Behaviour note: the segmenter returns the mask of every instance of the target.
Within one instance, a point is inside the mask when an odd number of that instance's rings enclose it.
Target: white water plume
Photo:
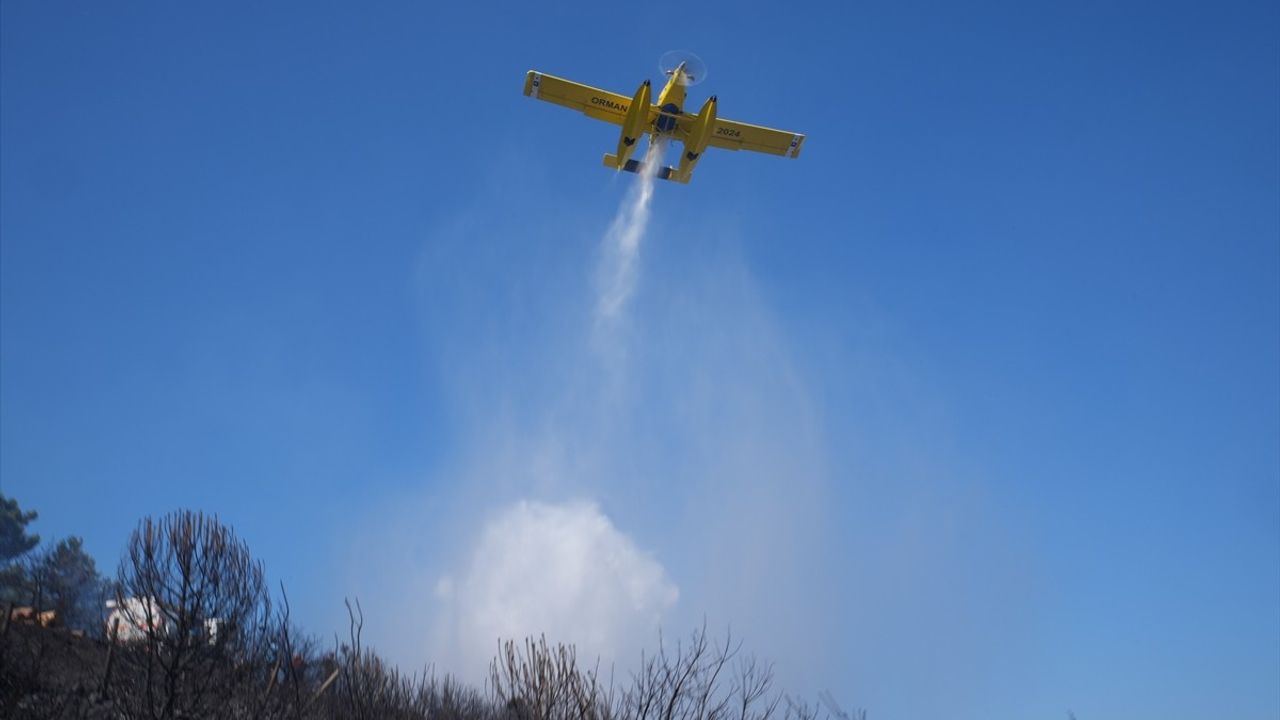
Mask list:
[[[665,141],[658,140],[649,144],[637,182],[628,192],[603,239],[603,254],[597,275],[598,291],[596,314],[598,319],[607,320],[618,316],[634,289],[636,283],[639,246],[648,224],[655,180],[664,155]]]
[[[434,590],[441,607],[441,634],[452,641],[462,669],[473,672],[485,666],[498,641],[546,635],[550,640],[574,644],[585,656],[626,663],[657,635],[663,615],[677,602],[679,591],[663,566],[616,526],[594,502],[575,500],[559,503],[518,501],[489,518],[458,575],[441,577]]]

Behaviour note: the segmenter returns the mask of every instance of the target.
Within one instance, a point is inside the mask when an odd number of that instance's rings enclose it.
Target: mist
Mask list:
[[[432,232],[419,276],[433,373],[446,389],[448,429],[448,456],[397,493],[371,503],[345,558],[344,588],[363,600],[372,644],[405,667],[425,664],[479,683],[500,639],[542,635],[579,646],[579,656],[625,672],[648,649],[705,622],[713,633],[742,639],[751,651],[774,663],[780,684],[804,696],[827,686],[848,703],[938,712],[990,689],[990,669],[1017,654],[1025,621],[1014,611],[976,606],[971,595],[980,584],[1009,584],[1011,604],[1021,592],[1011,578],[1024,569],[978,482],[947,467],[945,430],[920,414],[928,399],[895,404],[910,383],[884,347],[851,347],[820,353],[773,309],[750,269],[735,223],[716,217],[665,242],[664,187],[646,187],[646,178],[623,174],[617,211],[504,219],[477,205]],[[821,388],[834,378],[866,398],[867,414],[856,426],[828,427]],[[903,685],[931,682],[939,692],[901,702]],[[880,322],[871,312],[852,308],[853,321]],[[977,653],[975,647],[998,640],[1000,649]],[[535,192],[499,184],[495,192]],[[494,249],[492,238],[517,238]],[[497,288],[497,302],[480,288]]]
[[[595,504],[584,500],[555,503],[521,501],[500,510],[487,521],[458,578],[443,576],[436,586],[438,629],[446,656],[457,658],[463,668],[483,667],[494,656],[498,639],[515,639],[543,635],[579,648],[584,655],[617,659],[639,652],[660,631],[662,618],[680,596],[663,567],[614,526]]]

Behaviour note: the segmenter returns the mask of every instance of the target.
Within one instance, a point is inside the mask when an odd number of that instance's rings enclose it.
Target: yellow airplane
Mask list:
[[[794,158],[799,156],[805,135],[718,118],[717,113],[717,97],[711,96],[696,115],[683,112],[687,86],[695,79],[682,61],[675,69],[667,71],[670,77],[655,103],[651,103],[650,80],[645,80],[632,98],[532,70],[527,73],[524,89],[524,95],[578,110],[587,116],[622,126],[616,154],[604,154],[604,166],[635,172],[642,171],[642,163],[629,157],[639,137],[646,132],[651,133],[651,143],[667,137],[682,142],[684,147],[678,167],[661,167],[656,171],[659,178],[688,184],[695,166],[708,146],[734,150],[748,150]]]

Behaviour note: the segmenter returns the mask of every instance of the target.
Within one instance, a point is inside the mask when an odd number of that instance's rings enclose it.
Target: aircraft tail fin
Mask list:
[[[603,162],[606,167],[618,169],[639,174],[643,169],[643,163],[634,159],[630,159],[620,166],[616,154],[606,153],[603,158]],[[682,178],[676,168],[668,166],[661,166],[657,169],[656,178],[687,184],[689,178]]]

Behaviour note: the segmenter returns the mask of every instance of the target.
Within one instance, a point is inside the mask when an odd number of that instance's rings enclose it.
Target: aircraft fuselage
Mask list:
[[[794,158],[798,156],[805,135],[726,119],[718,114],[718,100],[713,94],[696,113],[685,110],[687,87],[702,78],[690,75],[685,63],[667,72],[668,80],[655,92],[649,80],[643,81],[632,97],[531,70],[526,75],[524,95],[575,109],[590,117],[620,126],[616,153],[604,154],[604,166],[632,172],[653,169],[658,178],[684,183],[689,181],[695,166],[708,147],[759,152]],[[664,166],[661,152],[651,154],[643,162],[632,158],[640,138],[648,133],[651,145],[677,144],[681,149],[678,167]]]
[[[669,79],[659,95],[657,103],[659,110],[659,114],[654,123],[654,134],[673,134],[677,128],[679,119],[683,112],[683,107],[686,97],[686,86],[690,81],[685,70],[685,66],[682,62],[671,74]]]

